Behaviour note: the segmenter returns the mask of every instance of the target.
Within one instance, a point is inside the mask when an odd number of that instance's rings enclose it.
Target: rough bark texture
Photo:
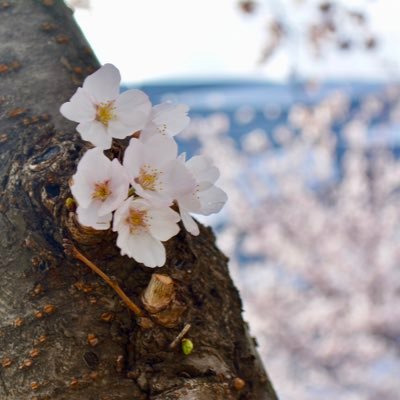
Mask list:
[[[0,399],[5,400],[49,399],[53,400],[176,399],[239,399],[272,400],[276,397],[257,355],[242,318],[240,298],[229,277],[226,258],[215,248],[212,231],[202,227],[200,236],[193,237],[183,232],[167,243],[168,259],[165,267],[152,270],[120,256],[113,243],[115,238],[111,232],[90,235],[77,229],[64,202],[69,195],[68,181],[84,148],[84,144],[74,131],[74,125],[63,119],[58,112],[59,106],[71,96],[84,77],[99,66],[64,3],[56,0],[0,0],[0,275]],[[80,262],[65,256],[61,243],[64,237],[71,238],[85,254],[111,276],[115,276],[128,295],[138,303],[153,271],[170,276],[176,284],[176,298],[186,306],[180,325],[168,329],[157,324],[147,330],[139,326],[134,316],[107,285]],[[178,346],[170,351],[169,345],[187,322],[192,325],[188,335],[196,348],[186,357]]]

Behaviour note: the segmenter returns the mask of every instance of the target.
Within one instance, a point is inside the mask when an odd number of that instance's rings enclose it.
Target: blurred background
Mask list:
[[[178,138],[182,151],[210,155],[221,170],[219,184],[229,195],[228,204],[220,214],[203,220],[217,231],[219,245],[230,258],[230,269],[244,301],[245,315],[258,342],[263,359],[280,398],[284,400],[398,400],[400,389],[400,122],[400,25],[398,21],[400,2],[391,0],[201,0],[70,0],[78,22],[102,63],[111,62],[121,70],[125,87],[139,87],[148,93],[155,104],[164,101],[182,102],[190,106],[191,125]]]

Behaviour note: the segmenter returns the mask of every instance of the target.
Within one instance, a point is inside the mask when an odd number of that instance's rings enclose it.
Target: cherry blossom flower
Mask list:
[[[130,197],[116,210],[114,217],[113,230],[118,232],[117,245],[121,250],[121,255],[126,255],[149,267],[164,266],[166,259],[166,254],[164,246],[161,242],[167,240],[176,235],[179,231],[179,227],[177,223],[180,219],[179,215],[174,211],[168,207],[158,208],[153,205],[148,200],[139,198],[134,199]]]
[[[69,101],[61,106],[60,111],[65,117],[79,123],[77,129],[83,138],[98,146],[86,152],[79,164],[71,184],[71,191],[78,204],[76,217],[82,225],[101,230],[109,229],[112,219],[114,231],[118,232],[117,245],[121,250],[121,255],[127,255],[150,267],[163,266],[166,258],[165,249],[162,243],[179,232],[180,215],[170,208],[174,201],[178,204],[184,225],[188,231],[195,235],[199,234],[199,229],[189,212],[208,215],[219,211],[226,201],[226,194],[214,184],[218,177],[218,171],[206,157],[195,157],[186,162],[184,153],[178,157],[178,148],[173,136],[180,132],[189,124],[188,107],[183,104],[163,103],[152,108],[147,96],[139,90],[132,90],[119,94],[120,74],[117,68],[110,64],[106,64],[86,79]],[[122,165],[117,159],[111,160],[104,155],[103,150],[111,148],[113,138],[122,139],[138,131],[142,132],[138,138],[133,137],[125,151]]]
[[[163,103],[155,106],[152,109],[149,121],[142,131],[140,137],[142,141],[146,141],[152,136],[156,134],[162,134],[174,136],[180,132],[188,126],[190,119],[187,115],[189,108],[186,104],[182,104]]]
[[[154,135],[145,142],[135,138],[131,139],[130,143],[125,152],[123,164],[130,179],[130,182],[138,195],[156,202],[168,206],[173,202],[168,189],[170,185],[167,181],[168,173],[170,162],[177,158],[177,145],[173,138],[163,135]]]
[[[181,217],[183,224],[187,231],[194,235],[199,235],[199,229],[196,223],[189,213],[208,215],[219,212],[227,200],[227,196],[225,192],[214,184],[219,176],[219,171],[212,163],[210,158],[203,156],[196,156],[185,162],[183,156],[173,162],[168,172],[168,177],[169,189],[173,198],[178,204]]]
[[[77,172],[72,179],[71,191],[78,204],[77,214],[79,222],[83,225],[92,227],[96,229],[107,229],[109,228],[112,215],[111,214],[126,198],[128,194],[129,184],[129,179],[122,165],[115,159],[111,161],[104,155],[102,150],[97,147],[86,152],[78,164]]]
[[[95,208],[90,207],[86,209],[78,206],[76,212],[79,223],[84,226],[92,228],[98,230],[105,230],[109,229],[112,218],[112,213],[109,213],[103,216],[99,216],[97,212],[98,210]]]
[[[82,138],[103,149],[111,148],[113,138],[122,139],[144,127],[148,120],[151,110],[151,104],[146,94],[139,90],[133,89],[119,94],[119,89],[121,77],[117,68],[111,64],[106,64],[97,71],[86,78],[82,88],[78,88],[75,94],[71,97],[70,101],[63,104],[60,109],[61,114],[68,119],[79,123],[76,130],[81,134]]]

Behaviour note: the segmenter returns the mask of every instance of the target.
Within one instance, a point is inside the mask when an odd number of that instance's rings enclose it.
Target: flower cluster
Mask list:
[[[178,221],[182,221],[184,227],[193,235],[199,235],[199,228],[189,213],[207,215],[218,212],[227,200],[226,192],[214,185],[220,173],[208,157],[196,156],[187,161],[184,154],[178,155],[178,147],[173,137],[184,129],[190,122],[187,105],[166,103],[152,106],[146,94],[139,90],[129,90],[119,94],[121,76],[117,68],[110,64],[106,64],[88,77],[69,101],[61,106],[60,111],[64,117],[79,123],[77,130],[84,140],[91,142],[95,147],[86,152],[79,163],[71,184],[71,191],[77,203],[77,217],[80,224],[99,230],[113,229],[118,234],[117,243],[122,255],[127,255],[149,267],[163,266],[167,257],[163,243],[179,232]],[[123,139],[131,137],[124,154],[119,158],[110,159],[104,154],[104,150],[110,149],[114,139]]]

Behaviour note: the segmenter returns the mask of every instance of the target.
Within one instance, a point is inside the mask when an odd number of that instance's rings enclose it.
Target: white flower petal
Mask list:
[[[133,258],[137,261],[143,263],[145,266],[153,268],[156,267],[160,267],[164,265],[166,260],[166,254],[165,249],[162,243],[158,240],[153,237],[149,234],[144,232],[134,235],[130,235],[125,243],[123,243],[123,249],[121,246],[121,250],[125,251],[127,255]]]
[[[109,176],[111,166],[111,162],[104,154],[103,149],[99,148],[88,149],[79,162],[77,167],[78,171],[85,171],[92,179],[90,180],[94,182],[94,181],[106,178]]]
[[[71,186],[71,191],[80,206],[83,208],[97,209],[96,214],[101,217],[107,215],[118,208],[127,197],[129,186],[129,179],[124,169],[117,159],[109,160],[104,154],[102,149],[96,148],[87,151],[78,164],[77,172],[73,177],[73,182]],[[102,185],[106,184],[109,192],[105,198],[99,199],[94,196],[99,184]]]
[[[72,180],[71,191],[74,197],[82,208],[88,208],[92,201],[92,197],[94,185],[97,182],[101,182],[108,179],[109,175],[111,162],[104,154],[102,150],[98,148],[94,148],[87,151],[80,160],[77,167],[77,171]]]
[[[169,208],[163,208],[161,209],[153,209],[149,210],[148,215],[150,217],[149,230],[152,236],[159,240],[164,241],[168,240],[179,232],[179,227],[176,222],[179,222],[180,218],[179,214]]]
[[[157,126],[151,122],[148,122],[145,127],[140,131],[140,135],[139,139],[143,142],[145,142],[150,138],[155,135],[159,134],[159,132]]]
[[[127,224],[123,225],[126,218],[132,203],[132,198],[129,198],[123,202],[117,209],[114,214],[113,226],[112,228],[114,232],[119,231],[125,227],[129,230]]]
[[[168,192],[159,192],[155,191],[145,190],[138,184],[134,181],[132,185],[135,190],[137,194],[150,202],[156,207],[168,207],[173,204],[173,199]]]
[[[107,230],[110,226],[110,222],[112,218],[112,213],[100,217],[97,213],[97,208],[93,206],[85,209],[81,207],[77,207],[77,217],[80,224],[84,226],[91,227],[98,230]]]
[[[89,207],[92,201],[92,189],[91,185],[87,180],[86,176],[82,174],[76,174],[72,177],[73,183],[70,188],[73,196],[77,202],[79,206],[85,208]]]
[[[154,106],[152,110],[152,122],[159,128],[159,132],[168,134],[173,136],[180,132],[185,128],[186,128],[190,121],[190,119],[187,115],[189,108],[186,104],[180,104],[165,103]]]
[[[121,77],[118,69],[114,65],[110,64],[106,64],[85,79],[83,84],[83,88],[87,93],[91,95],[95,103],[97,104],[110,101],[116,99],[119,94]]]
[[[124,168],[121,164],[118,159],[113,159],[111,163],[111,175],[113,178],[113,182],[116,182],[118,185],[129,182],[129,178]]]
[[[125,199],[123,196],[122,201],[120,197],[115,196],[111,197],[110,195],[110,198],[99,204],[98,213],[99,217],[100,216],[106,215],[116,210],[122,203]]]
[[[132,135],[135,131],[130,127],[124,124],[119,120],[113,120],[109,122],[107,129],[108,133],[111,137],[119,139],[123,139],[130,135]]]
[[[134,178],[138,176],[140,168],[143,162],[142,160],[142,156],[144,153],[144,146],[142,142],[136,138],[132,138],[128,146],[125,151],[123,162],[123,165],[129,177],[133,183]]]
[[[102,149],[107,149],[111,148],[112,142],[112,137],[108,133],[106,127],[98,121],[94,120],[93,121],[80,123],[77,127],[77,131],[81,134],[83,140],[89,141],[94,145]]]
[[[184,209],[180,208],[180,213],[183,224],[186,230],[193,235],[196,236],[200,234],[199,228],[197,224],[188,212]]]
[[[129,187],[129,179],[124,169],[117,159],[114,159],[110,164],[110,174],[109,178],[111,195],[102,204],[99,209],[99,215],[104,215],[111,212],[116,210],[125,200],[127,198]]]
[[[152,207],[151,203],[144,199],[138,198],[132,199],[134,198],[130,197],[124,201],[118,208],[115,212],[114,216],[113,231],[119,231],[123,226],[127,226],[126,221],[128,215],[131,208],[142,210],[146,210]]]
[[[145,142],[144,147],[145,154],[143,158],[145,162],[153,166],[164,166],[168,162],[177,158],[177,144],[173,138],[163,135],[153,135],[149,140]]]
[[[186,167],[185,164],[177,159],[169,162],[166,167],[165,176],[165,183],[172,198],[176,199],[188,193],[191,193],[196,190],[196,182],[193,176]]]
[[[130,128],[132,133],[142,129],[146,124],[149,118],[151,110],[151,104],[147,95],[143,92],[137,89],[133,89],[124,92],[115,100],[115,112],[117,119]]]
[[[70,101],[63,104],[60,108],[60,113],[66,118],[73,121],[78,122],[86,122],[90,121],[94,119],[96,114],[96,109],[94,105],[91,101],[87,94],[81,89],[83,88],[78,88],[75,94],[71,97]]]
[[[116,244],[120,249],[121,251],[121,255],[125,255],[127,254],[125,250],[126,248],[127,250],[127,246],[126,244],[129,239],[129,237],[131,234],[128,226],[126,225],[121,225],[119,229],[118,230],[118,234]],[[113,229],[114,231],[114,226]]]
[[[201,210],[200,214],[204,215],[208,215],[219,212],[225,204],[227,200],[227,195],[223,190],[216,186],[212,186],[212,187],[204,191],[197,193],[201,204]]]
[[[167,174],[167,164],[176,156],[177,150],[177,146],[174,140],[168,137],[157,136],[144,143],[138,139],[132,138],[128,147],[125,152],[123,164],[130,178],[130,182],[136,191],[138,195],[150,200],[160,206],[169,206],[172,202],[172,197],[168,190]],[[141,185],[138,179],[145,174],[150,176],[151,182],[147,187]]]
[[[184,164],[180,159],[169,162],[170,167],[167,171],[166,178],[167,185],[172,197],[178,204],[180,209],[195,213],[206,215],[218,212],[222,208],[226,201],[227,197],[224,191],[214,186],[213,183],[219,176],[219,172],[208,157],[202,156],[196,156]],[[185,222],[190,226],[190,219],[185,215]],[[195,231],[193,227],[189,228]]]
[[[195,156],[186,162],[186,165],[193,175],[198,183],[207,182],[213,184],[217,180],[219,176],[219,172],[218,168],[213,165],[212,160],[208,157],[199,155],[201,156]]]
[[[200,213],[202,208],[201,204],[198,197],[198,192],[191,192],[179,197],[177,200],[180,208],[182,208],[194,213]]]
[[[171,210],[164,210],[160,213],[153,213],[154,209],[151,203],[144,199],[137,198],[137,199],[128,198],[116,211],[114,215],[114,219],[113,230],[118,232],[117,245],[121,250],[121,254],[125,254],[144,264],[149,267],[162,266],[165,262],[165,249],[161,242],[152,235],[148,225],[141,226],[134,229],[130,226],[128,217],[131,210],[142,210],[146,212],[148,217],[152,222],[151,215],[153,214],[162,221],[173,226],[177,226],[175,221],[179,220],[179,216]],[[163,231],[162,235],[164,238],[167,229],[169,235],[173,233],[172,230],[177,230],[174,228],[165,228],[161,221]]]

